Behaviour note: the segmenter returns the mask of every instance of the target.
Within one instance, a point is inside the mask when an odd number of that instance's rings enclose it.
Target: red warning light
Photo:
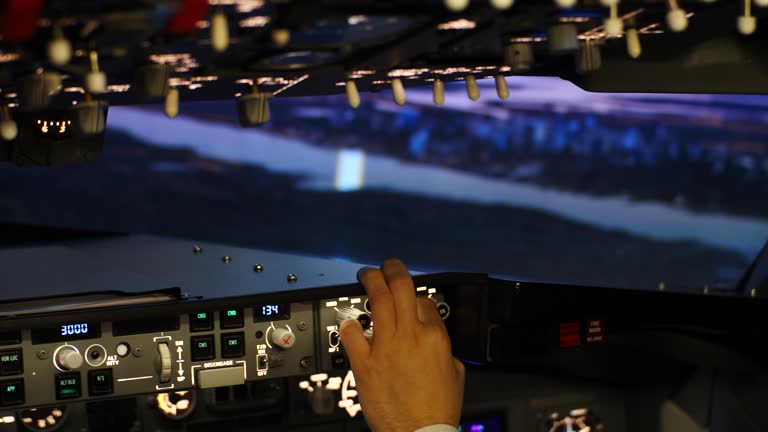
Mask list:
[[[581,323],[577,321],[560,323],[559,328],[559,339],[560,347],[564,348],[580,346],[581,342]]]

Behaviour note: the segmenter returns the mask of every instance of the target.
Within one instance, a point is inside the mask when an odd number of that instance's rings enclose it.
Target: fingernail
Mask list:
[[[369,269],[375,269],[375,267],[370,266],[366,266],[361,268],[357,271],[356,277],[358,281],[360,281],[360,277],[363,272]]]

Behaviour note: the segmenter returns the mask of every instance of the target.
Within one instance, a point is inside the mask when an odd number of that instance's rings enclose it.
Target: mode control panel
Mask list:
[[[340,323],[347,319],[356,319],[365,330],[366,336],[371,337],[376,328],[366,296],[351,296],[307,302],[258,304],[220,309],[206,308],[202,302],[199,310],[169,317],[95,322],[61,322],[44,328],[20,329],[17,337],[0,340],[0,407],[25,408],[68,402],[190,389],[238,385],[249,381],[280,377],[306,375],[348,367],[338,331]],[[447,317],[451,310],[435,288],[419,287],[416,295],[431,297],[436,303],[439,311]]]
[[[325,300],[319,303],[318,315],[320,326],[319,332],[320,356],[320,370],[327,371],[349,368],[348,360],[341,343],[339,329],[340,323],[347,319],[355,319],[361,324],[365,335],[368,339],[372,338],[375,331],[375,325],[371,311],[370,302],[366,296],[352,296]],[[437,309],[443,319],[447,319],[450,315],[450,308],[437,288],[423,286],[416,288],[418,297],[427,297],[433,300],[436,304]]]

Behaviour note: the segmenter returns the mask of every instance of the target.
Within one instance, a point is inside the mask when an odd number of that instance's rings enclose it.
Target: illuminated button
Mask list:
[[[223,329],[229,329],[242,328],[244,324],[243,323],[243,313],[242,309],[227,309],[229,310],[224,310],[219,313],[220,327]]]
[[[207,331],[213,330],[213,314],[209,312],[197,312],[189,315],[190,331],[194,332]]]
[[[0,405],[5,406],[23,404],[25,401],[24,380],[20,379],[12,380],[0,381]]]
[[[215,341],[213,335],[207,335],[203,336],[191,337],[191,350],[192,360],[195,361],[209,360],[215,358]]]
[[[230,333],[221,335],[221,353],[222,357],[227,358],[239,357],[244,356],[245,346],[244,337],[244,333],[240,332],[241,333]]]
[[[55,377],[55,382],[56,398],[60,400],[65,399],[72,399],[81,397],[81,377],[79,372],[67,373],[57,374]]]
[[[121,343],[117,345],[116,350],[116,354],[121,357],[125,357],[129,354],[130,350],[130,346],[126,343]]]
[[[14,350],[8,350],[0,351],[0,375],[6,376],[9,375],[15,375],[23,373],[22,349],[16,349]]]
[[[95,396],[108,395],[113,393],[113,376],[112,369],[99,369],[97,370],[90,370],[88,374],[89,396]]]

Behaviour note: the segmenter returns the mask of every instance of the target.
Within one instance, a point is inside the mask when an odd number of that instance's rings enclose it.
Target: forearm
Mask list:
[[[439,424],[435,425],[428,426],[420,429],[414,432],[457,432],[457,428],[453,426],[444,424]]]

